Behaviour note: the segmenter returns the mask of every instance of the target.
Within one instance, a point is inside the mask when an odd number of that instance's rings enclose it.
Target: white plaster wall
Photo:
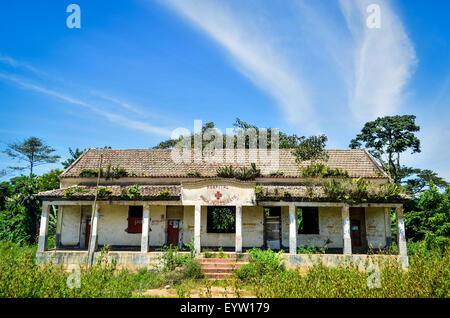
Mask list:
[[[257,206],[247,206],[243,208],[242,226],[243,230],[243,247],[262,247],[264,244],[264,211],[263,207]]]
[[[150,232],[149,236],[150,242],[150,246],[162,246],[166,243],[167,233],[167,225],[166,210],[166,206],[150,206]]]
[[[80,238],[80,230],[81,210],[81,206],[62,206],[62,217],[61,240],[61,244],[69,246],[78,245]]]
[[[128,206],[108,205],[100,206],[98,225],[98,245],[107,245],[105,244],[113,245],[140,246],[141,238],[141,233],[129,233],[125,231],[128,227]]]
[[[386,246],[386,241],[384,212],[384,208],[365,208],[365,218],[367,238],[368,246],[376,249],[378,248],[382,248]]]
[[[341,209],[333,207],[319,207],[318,211],[319,215],[319,234],[297,234],[297,246],[308,246],[312,243],[315,247],[323,247],[328,239],[332,241],[327,246],[330,248],[343,248],[343,235],[342,224]],[[289,245],[289,207],[282,207],[281,216],[282,214],[282,245],[287,248]]]

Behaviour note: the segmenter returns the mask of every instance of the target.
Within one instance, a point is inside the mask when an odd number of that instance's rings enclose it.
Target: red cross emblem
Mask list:
[[[219,192],[221,191],[216,191],[218,192],[214,195],[218,201],[219,199],[220,201],[220,199],[223,195]]]

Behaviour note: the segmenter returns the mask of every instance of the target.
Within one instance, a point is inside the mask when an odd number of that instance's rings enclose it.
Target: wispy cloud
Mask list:
[[[84,107],[102,116],[112,122],[127,128],[153,134],[165,136],[170,136],[171,130],[164,128],[151,125],[147,123],[129,118],[121,114],[113,113],[99,108],[88,102],[54,90],[38,85],[19,77],[3,73],[0,73],[0,78],[16,84],[24,89],[35,91],[58,99],[68,103]]]
[[[22,68],[33,73],[37,75],[46,75],[46,73],[40,70],[39,70],[28,63],[21,61],[20,61],[9,56],[8,55],[0,54],[0,63],[2,63],[10,66],[16,68]]]
[[[161,2],[170,7],[203,31],[223,47],[235,63],[238,70],[246,76],[256,85],[276,100],[278,104],[284,112],[287,120],[293,123],[304,123],[311,126],[311,116],[313,112],[313,107],[304,81],[293,69],[290,62],[282,55],[278,47],[270,45],[278,35],[265,32],[257,32],[262,30],[256,26],[258,20],[250,15],[238,16],[237,12],[244,15],[244,12],[228,7],[231,3],[217,0],[203,1],[186,0],[188,1],[169,0]]]
[[[374,1],[368,0],[340,0],[340,7],[354,40],[353,57],[354,61],[353,70],[348,81],[349,85],[349,106],[355,117],[361,121],[372,120],[377,116],[396,114],[400,108],[406,84],[414,72],[417,60],[413,46],[405,31],[400,19],[393,11],[387,1],[381,0],[377,2],[381,10],[381,28],[367,28],[366,21],[368,16],[367,7]]]

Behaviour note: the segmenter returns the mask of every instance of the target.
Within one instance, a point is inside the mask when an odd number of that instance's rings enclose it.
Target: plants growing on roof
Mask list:
[[[303,177],[323,178],[334,177],[349,177],[349,175],[347,171],[336,168],[332,168],[322,163],[317,163],[319,164],[313,164],[302,168],[301,171]]]
[[[228,166],[219,167],[216,171],[218,177],[227,178],[235,178],[241,180],[252,180],[256,178],[261,176],[261,171],[257,167],[255,163],[251,163],[250,167],[240,167],[236,169],[234,169],[232,165]]]
[[[168,190],[161,190],[163,191],[159,191],[158,196],[165,197],[166,197],[170,196],[171,192]]]
[[[110,188],[104,187],[100,187],[97,189],[97,193],[99,197],[107,197],[111,195],[112,195],[112,190]]]
[[[282,171],[274,171],[276,172],[272,172],[271,171],[270,176],[283,176],[284,174],[284,172]]]
[[[201,176],[199,172],[197,171],[189,171],[185,173],[187,174],[185,175],[195,177],[199,177]]]
[[[217,168],[216,173],[218,177],[227,178],[234,178],[235,176],[235,171],[232,165],[229,166],[225,166]]]
[[[82,187],[78,186],[73,186],[64,190],[64,197],[69,197],[77,193],[78,193],[89,192]]]
[[[140,191],[139,186],[138,184],[134,184],[134,185],[129,187],[128,190],[128,197],[131,199],[133,199],[140,195]]]
[[[339,201],[360,202],[364,202],[371,200],[385,201],[398,199],[400,194],[404,192],[403,187],[390,183],[382,185],[366,181],[361,178],[356,179],[330,180],[322,185],[325,194],[329,199]]]
[[[128,176],[128,173],[125,168],[123,168],[118,165],[116,167],[112,167],[111,163],[109,163],[104,174],[102,170],[101,171],[101,176],[103,176],[107,179],[105,180],[112,179],[117,179],[121,177],[125,177]]]
[[[98,175],[98,170],[90,169],[83,169],[79,174],[80,177],[97,177]]]

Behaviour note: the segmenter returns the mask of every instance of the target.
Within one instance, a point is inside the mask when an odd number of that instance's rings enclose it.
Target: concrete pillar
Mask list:
[[[88,260],[89,264],[93,264],[94,258],[94,254],[98,247],[98,229],[99,211],[100,207],[98,203],[94,206],[94,213],[93,218],[91,221],[91,230],[89,246],[89,251]]]
[[[63,210],[63,206],[58,206],[57,220],[56,233],[55,241],[55,245],[58,249],[61,245],[61,234],[62,228]]]
[[[48,235],[48,231],[49,215],[51,206],[46,203],[44,203],[42,207],[42,210],[40,223],[39,236],[38,243],[37,252],[41,253],[47,250]]]
[[[239,206],[236,206],[236,218],[235,235],[235,249],[236,253],[241,253],[242,251],[242,206],[238,205]]]
[[[149,205],[144,205],[143,210],[142,228],[141,245],[141,252],[149,252],[149,231],[150,213],[150,209]]]
[[[344,243],[343,254],[347,255],[351,255],[352,253],[351,241],[350,228],[350,222],[349,207],[346,203],[342,208],[342,213],[343,233],[343,239]]]
[[[201,205],[197,204],[196,206],[195,204],[194,226],[194,247],[196,252],[199,253],[201,252]]]
[[[292,205],[289,205],[289,253],[292,254],[296,254],[297,252],[297,221],[296,208],[294,204],[290,204]]]
[[[398,247],[399,255],[402,256],[407,256],[406,236],[405,231],[405,227],[403,215],[403,207],[397,207],[396,210],[397,230],[398,243]]]
[[[386,247],[390,247],[392,244],[392,236],[391,229],[390,212],[390,208],[386,208],[384,209],[385,221],[385,231],[386,243]]]

